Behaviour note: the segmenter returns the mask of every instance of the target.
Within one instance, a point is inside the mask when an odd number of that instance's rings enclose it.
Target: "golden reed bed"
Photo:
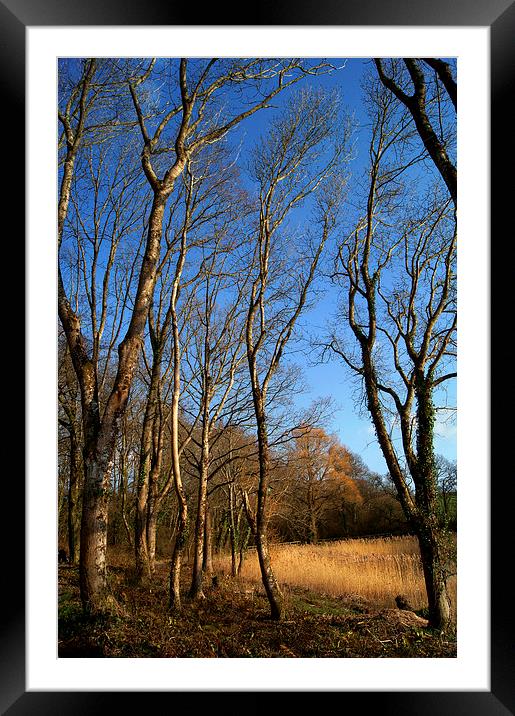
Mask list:
[[[272,563],[276,577],[282,585],[301,586],[330,596],[358,596],[383,607],[395,607],[395,596],[402,593],[416,610],[427,606],[423,576],[417,541],[414,537],[392,537],[386,538],[345,540],[314,545],[288,544],[271,546]],[[240,577],[253,581],[260,581],[259,567],[255,550],[248,550]],[[216,556],[216,568],[226,574],[230,573],[230,556],[223,554]],[[456,615],[456,577],[450,577],[449,585],[453,614]]]

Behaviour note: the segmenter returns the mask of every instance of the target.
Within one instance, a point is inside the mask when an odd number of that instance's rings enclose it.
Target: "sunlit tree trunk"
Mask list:
[[[172,469],[178,506],[178,519],[170,569],[169,611],[172,612],[181,610],[181,574],[182,560],[188,532],[188,505],[182,479],[179,448],[179,404],[181,379],[180,374],[181,354],[179,332],[175,298],[172,298],[172,329],[174,360],[173,383],[171,414],[171,449]],[[175,293],[178,287],[176,283],[174,289]]]
[[[230,534],[231,556],[231,575],[236,578],[237,575],[237,542],[235,513],[234,496],[234,486],[232,483],[229,487],[229,514]]]
[[[152,445],[152,429],[153,421],[150,416],[151,408],[151,402],[149,398],[147,404],[143,421],[141,440],[137,487],[135,522],[135,547],[136,573],[139,580],[150,577],[150,570],[147,539],[147,515],[149,488],[149,479]]]
[[[263,584],[270,605],[271,619],[279,620],[283,617],[284,603],[283,594],[275,577],[272,567],[267,535],[268,515],[267,502],[270,477],[270,459],[266,421],[262,396],[255,395],[255,404],[257,423],[259,462],[259,477],[255,526],[255,535],[256,549],[261,570]]]
[[[140,450],[136,508],[135,531],[136,571],[139,579],[151,578],[154,571],[156,540],[158,479],[162,461],[162,450],[161,417],[159,407],[160,396],[159,396],[161,373],[161,347],[154,344],[152,367],[143,423]]]
[[[205,597],[202,588],[204,545],[206,526],[207,498],[207,494],[209,471],[209,441],[207,433],[207,421],[203,428],[199,478],[199,485],[197,505],[197,513],[195,530],[193,562],[192,581],[189,596],[193,599],[200,599]]]
[[[212,529],[211,514],[208,503],[206,510],[204,530],[204,544],[202,568],[205,575],[209,575],[213,573],[213,559],[212,536]]]

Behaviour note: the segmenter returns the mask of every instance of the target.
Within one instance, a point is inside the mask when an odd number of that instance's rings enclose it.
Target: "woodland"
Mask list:
[[[447,58],[326,59],[278,58],[66,58],[59,61],[57,124],[58,202],[58,413],[57,526],[59,657],[120,657],[447,657],[456,655],[456,568],[457,464],[436,450],[436,422],[455,420],[457,325],[456,64]],[[384,471],[370,470],[362,454],[348,446],[341,411],[365,419],[386,466]],[[312,366],[328,371],[324,388],[308,384]],[[357,91],[345,90],[359,69]]]

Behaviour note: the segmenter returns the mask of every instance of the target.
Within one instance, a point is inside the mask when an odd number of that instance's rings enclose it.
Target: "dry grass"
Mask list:
[[[316,545],[271,545],[272,563],[276,577],[281,584],[302,587],[332,596],[358,596],[382,607],[395,607],[395,597],[399,594],[404,595],[416,610],[427,607],[423,576],[417,541],[413,536],[371,539],[357,539],[323,543]],[[261,578],[256,553],[250,549],[241,574],[243,579],[260,582]],[[225,555],[218,555],[216,569],[226,574],[230,573],[230,558]],[[456,611],[456,578],[452,577],[449,584],[454,618]]]

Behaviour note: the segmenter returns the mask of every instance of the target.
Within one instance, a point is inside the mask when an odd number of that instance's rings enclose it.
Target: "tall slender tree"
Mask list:
[[[451,199],[413,173],[414,164],[405,148],[412,130],[408,117],[400,117],[395,98],[385,89],[374,85],[371,92],[373,112],[367,192],[363,199],[364,212],[350,233],[339,243],[333,279],[343,289],[339,324],[350,326],[350,335],[335,330],[329,346],[362,382],[366,402],[390,476],[407,519],[419,542],[428,601],[430,625],[444,629],[450,620],[450,604],[447,588],[449,557],[445,532],[439,522],[439,500],[434,449],[435,396],[444,383],[455,378],[456,306],[456,231],[455,214]]]
[[[200,406],[199,435],[197,446],[198,493],[194,545],[194,556],[190,597],[194,599],[202,598],[202,565],[208,493],[208,483],[212,466],[217,456],[213,449],[222,437],[225,419],[236,410],[243,398],[234,390],[241,386],[241,368],[244,358],[244,336],[243,305],[247,286],[245,281],[237,281],[240,267],[229,265],[227,252],[235,249],[229,245],[222,248],[224,256],[219,256],[220,248],[216,246],[204,268],[206,273],[203,284],[204,294],[198,317],[198,340],[196,344],[195,357],[198,367],[198,401]]]
[[[285,113],[277,119],[268,136],[257,149],[254,168],[259,190],[258,220],[255,235],[255,266],[253,270],[246,323],[246,349],[256,422],[259,460],[259,475],[255,516],[251,515],[249,502],[246,507],[255,540],[263,583],[270,605],[272,619],[281,619],[283,614],[283,596],[272,569],[267,533],[270,478],[270,452],[268,418],[266,409],[268,389],[272,378],[278,369],[297,322],[306,304],[323,248],[334,223],[334,195],[321,192],[325,182],[331,176],[342,157],[343,147],[339,142],[333,144],[337,106],[324,95],[306,92],[291,101]],[[292,240],[288,246],[285,242],[287,219],[294,209],[314,195],[318,196],[318,215],[312,217],[312,233],[302,237],[303,249]]]

